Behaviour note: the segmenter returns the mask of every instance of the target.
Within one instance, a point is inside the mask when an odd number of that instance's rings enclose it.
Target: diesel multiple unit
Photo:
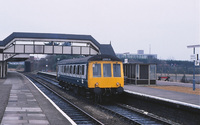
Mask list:
[[[110,96],[108,95],[118,94],[123,92],[124,80],[123,69],[123,65],[120,59],[116,57],[108,55],[97,55],[93,56],[90,56],[82,58],[63,60],[59,62],[58,63],[57,79],[59,80],[59,83],[62,87],[67,88],[72,88],[75,90],[80,91],[84,90],[86,92],[94,93],[94,95],[100,97],[105,95]]]

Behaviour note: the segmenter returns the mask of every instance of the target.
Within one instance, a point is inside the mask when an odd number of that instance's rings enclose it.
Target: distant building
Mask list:
[[[138,49],[137,54],[125,53],[118,53],[115,55],[119,58],[124,59],[126,58],[131,59],[157,59],[157,54],[144,54],[144,50],[139,50]]]
[[[138,50],[138,52],[137,50],[138,54],[144,54],[144,50]]]

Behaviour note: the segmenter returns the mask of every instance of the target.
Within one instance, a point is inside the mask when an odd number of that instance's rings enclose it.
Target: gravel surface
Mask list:
[[[5,85],[3,84],[6,79],[0,79],[0,124],[3,117],[6,106],[7,106],[10,93],[10,91],[12,87],[12,85]]]

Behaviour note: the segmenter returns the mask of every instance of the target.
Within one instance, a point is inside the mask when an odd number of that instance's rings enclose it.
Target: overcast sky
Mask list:
[[[200,4],[199,0],[0,0],[0,40],[2,40],[13,32],[27,32],[50,33],[81,34],[92,35],[100,44],[109,44],[111,42],[116,53],[123,53],[128,52],[133,53],[137,53],[137,50],[143,50],[147,54],[157,54],[159,59],[190,60],[190,56],[192,53],[192,49],[187,49],[187,45],[200,44],[200,33],[199,31],[200,27],[199,23],[200,19]],[[198,48],[196,53],[200,52]]]

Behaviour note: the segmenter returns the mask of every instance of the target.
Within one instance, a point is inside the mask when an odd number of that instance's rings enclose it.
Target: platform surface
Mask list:
[[[0,97],[4,96],[0,100],[0,119],[1,125],[66,125],[71,124],[50,102],[33,86],[31,82],[27,80],[24,76],[19,73],[15,72],[8,72],[7,78],[5,79],[0,79]]]
[[[148,85],[142,86],[143,85],[137,86],[132,84],[128,84],[124,86],[124,89],[130,91],[135,92],[152,96],[160,97],[161,98],[173,100],[195,105],[200,106],[200,95],[184,93],[185,92],[180,92],[174,91],[159,89],[155,88],[151,88],[155,86],[147,86]],[[194,86],[190,83],[185,83],[171,82],[161,81],[157,81],[157,85],[156,86],[171,86],[178,87],[176,86],[183,87],[188,87],[192,90],[193,89],[192,86]],[[198,84],[196,84],[196,88],[200,89],[200,85]],[[200,91],[198,90],[194,90],[199,92],[196,92],[200,94]]]

